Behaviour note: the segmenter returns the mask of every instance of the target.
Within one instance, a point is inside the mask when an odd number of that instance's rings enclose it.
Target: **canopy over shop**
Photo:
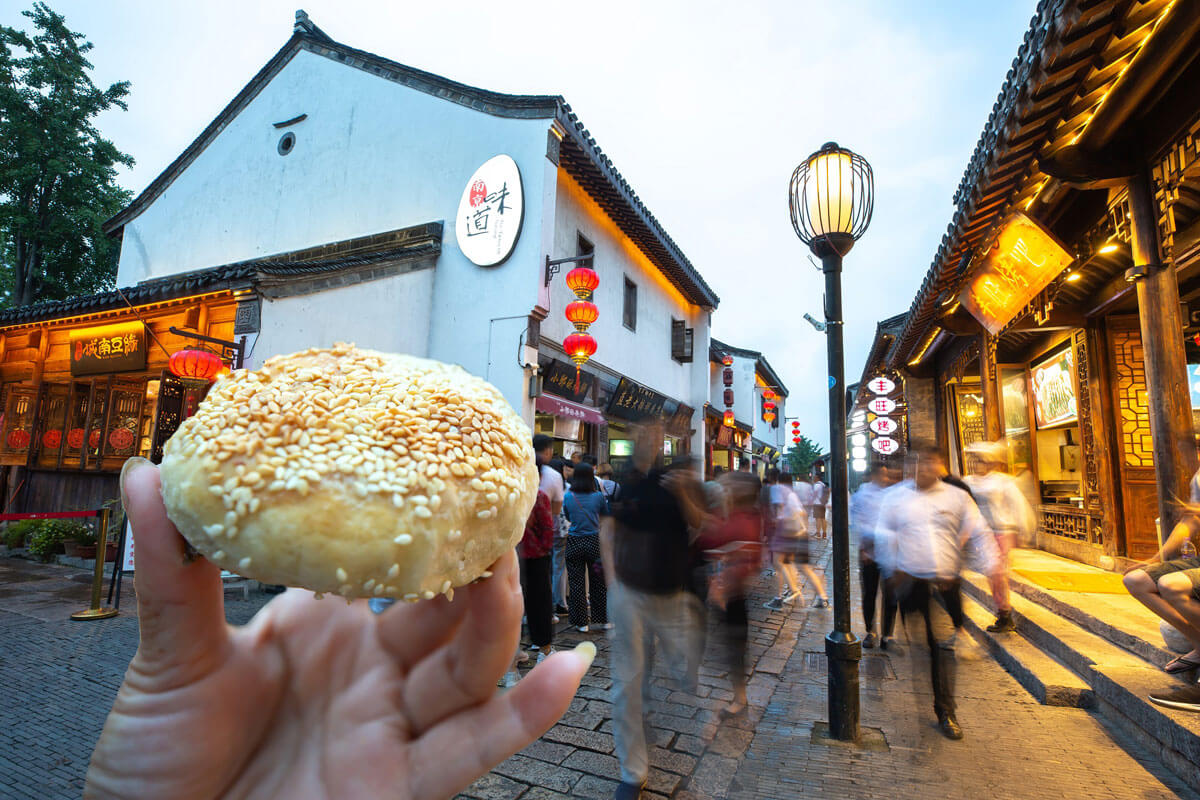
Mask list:
[[[1199,395],[1188,390],[1200,361],[1199,317],[1189,311],[1200,299],[1200,63],[1200,5],[1165,1],[1135,2],[1042,2],[954,199],[958,207],[937,255],[898,332],[880,331],[863,375],[890,371],[903,379],[908,405],[906,442],[937,441],[956,469],[965,469],[964,449],[975,440],[1007,438],[1011,471],[1028,476],[1041,512],[1040,547],[1095,564],[1104,556],[1143,559],[1157,550],[1156,517],[1169,530],[1196,465],[1195,424]]]

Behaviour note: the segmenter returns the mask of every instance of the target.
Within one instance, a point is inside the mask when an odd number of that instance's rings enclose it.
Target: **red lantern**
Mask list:
[[[576,332],[567,336],[563,343],[564,348],[567,354],[576,365],[576,376],[575,391],[579,392],[580,380],[580,367],[587,362],[597,349],[597,344],[595,340],[589,333]]]
[[[731,367],[733,363],[733,357],[730,355],[725,355],[722,359],[722,364],[726,367]]]
[[[584,300],[577,300],[567,305],[565,312],[566,319],[574,325],[577,331],[585,332],[589,326],[595,322],[598,317],[598,308],[594,303]]]
[[[724,386],[728,387],[732,386],[733,380],[733,372],[731,368],[727,367],[723,370],[723,382]]]
[[[776,400],[778,397],[776,393],[770,389],[766,389],[763,393],[764,399],[769,400]]]
[[[772,411],[776,408],[776,404],[770,400],[766,400],[763,404],[764,409],[768,411]]]
[[[580,300],[590,300],[594,291],[599,286],[599,277],[595,271],[586,267],[578,267],[568,272],[565,279],[567,285]]]
[[[771,423],[775,421],[776,415],[774,412],[768,411],[763,415],[764,422]]]
[[[180,378],[201,381],[210,381],[224,369],[224,365],[221,359],[217,354],[204,350],[189,348],[175,352],[169,359],[168,366],[171,373]]]
[[[731,428],[735,426],[734,412],[730,410],[724,411],[723,420],[723,425]]]
[[[794,444],[799,445],[801,442],[801,437],[797,436],[793,438],[793,440]]]
[[[798,434],[799,433],[800,423],[797,421],[792,422],[793,433]]]
[[[728,388],[724,390],[723,398],[725,406],[732,406],[734,403],[734,395],[733,390]]]

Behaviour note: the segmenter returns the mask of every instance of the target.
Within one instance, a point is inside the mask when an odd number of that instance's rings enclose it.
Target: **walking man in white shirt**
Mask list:
[[[985,519],[995,536],[1000,556],[1000,567],[992,577],[991,587],[997,610],[997,620],[986,629],[994,634],[1015,631],[1009,594],[1008,556],[1032,512],[1015,479],[1002,470],[1007,466],[1007,446],[1002,442],[983,442],[972,443],[966,448],[971,464],[970,473],[964,478]]]
[[[935,447],[910,450],[907,473],[915,476],[889,490],[883,500],[877,524],[875,546],[878,560],[889,575],[911,641],[914,658],[914,682],[918,679],[924,660],[928,658],[939,728],[948,739],[961,739],[963,735],[955,716],[954,679],[956,634],[962,623],[960,574],[965,548],[972,547],[982,571],[991,576],[999,567],[999,556],[995,540],[970,494],[942,480],[946,473],[942,456]],[[922,631],[926,647],[920,647]]]
[[[813,522],[814,528],[813,532],[814,538],[827,538],[827,522],[826,517],[827,503],[831,499],[829,489],[819,476],[814,476],[811,483],[811,494],[809,500],[809,515]]]

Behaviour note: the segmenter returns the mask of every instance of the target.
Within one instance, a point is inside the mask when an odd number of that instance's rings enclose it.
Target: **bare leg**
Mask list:
[[[828,600],[825,588],[822,579],[814,570],[810,564],[801,564],[799,569],[808,579],[813,586],[820,598],[824,600]]]
[[[780,558],[777,563],[780,572],[791,591],[799,600],[802,595],[802,586],[794,564]]]
[[[1187,624],[1187,628],[1178,628],[1196,647],[1188,656],[1200,654],[1200,637],[1194,637],[1191,633],[1200,631],[1200,603],[1192,596],[1193,588],[1190,578],[1181,572],[1164,575],[1158,582],[1159,597],[1173,609]]]
[[[1194,625],[1160,594],[1160,585],[1166,581],[1170,587],[1173,583],[1167,580],[1174,575],[1166,575],[1157,585],[1147,572],[1139,569],[1128,573],[1123,580],[1131,595],[1161,618],[1169,623],[1195,645],[1192,651],[1184,656],[1190,660],[1200,659],[1200,627]],[[1190,582],[1186,576],[1180,576],[1187,584],[1190,592]]]

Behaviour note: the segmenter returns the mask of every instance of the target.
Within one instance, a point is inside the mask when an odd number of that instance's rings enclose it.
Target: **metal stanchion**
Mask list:
[[[98,516],[97,547],[92,587],[91,605],[88,609],[71,614],[71,619],[76,621],[105,619],[118,615],[119,611],[113,607],[101,607],[101,600],[104,578],[104,566],[107,547],[109,513],[109,509],[105,508],[100,511]]]

